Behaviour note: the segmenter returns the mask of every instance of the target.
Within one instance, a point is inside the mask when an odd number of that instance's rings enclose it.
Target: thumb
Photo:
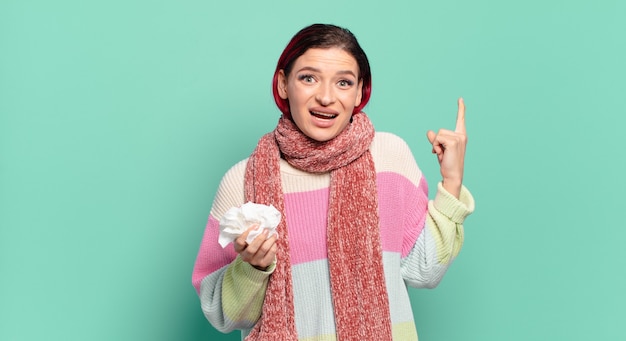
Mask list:
[[[431,130],[430,129],[427,133],[427,137],[430,143],[433,144],[435,140],[436,134]]]

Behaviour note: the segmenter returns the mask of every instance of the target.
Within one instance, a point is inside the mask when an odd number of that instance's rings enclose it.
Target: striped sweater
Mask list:
[[[427,184],[405,142],[393,134],[377,132],[370,148],[375,163],[384,269],[389,302],[394,340],[418,340],[407,287],[432,288],[438,284],[452,261],[460,251],[463,241],[463,221],[473,210],[475,201],[464,186],[459,199],[451,195],[439,183],[434,200],[429,201]],[[326,243],[330,174],[310,174],[297,170],[281,159],[281,174],[287,223],[290,241],[296,327],[299,340],[336,340]],[[223,249],[218,245],[219,220],[228,209],[242,205],[244,201],[244,177],[247,160],[243,160],[231,168],[224,176],[215,197],[193,272],[192,283],[198,293],[205,316],[218,331],[228,332],[238,329],[242,330],[242,339],[247,335],[260,316],[267,283],[274,267],[261,271],[242,261],[230,245]]]

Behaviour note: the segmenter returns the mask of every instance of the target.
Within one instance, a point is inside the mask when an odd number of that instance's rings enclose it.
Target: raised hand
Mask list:
[[[443,180],[443,187],[450,193],[458,198],[460,194],[464,170],[464,160],[467,141],[467,137],[465,123],[465,107],[463,99],[459,97],[458,102],[458,108],[456,126],[454,131],[444,129],[440,129],[436,134],[431,130],[427,131],[427,136],[433,147],[432,152],[437,155]]]
[[[277,239],[276,234],[269,238],[267,238],[269,230],[266,229],[249,244],[246,241],[248,234],[253,230],[258,228],[257,223],[249,228],[242,234],[236,238],[233,244],[235,250],[241,257],[243,261],[247,262],[254,267],[263,271],[272,264],[275,258],[277,250],[276,239]]]

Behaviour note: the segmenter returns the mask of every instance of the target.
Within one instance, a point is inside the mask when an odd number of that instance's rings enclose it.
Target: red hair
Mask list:
[[[273,78],[272,85],[273,96],[276,103],[283,115],[290,116],[289,101],[280,97],[278,90],[278,76],[281,69],[287,78],[296,59],[312,48],[331,48],[335,47],[340,48],[347,52],[355,58],[359,67],[359,80],[363,80],[361,103],[353,109],[353,114],[360,112],[369,101],[371,94],[371,73],[369,63],[366,55],[360,46],[355,36],[349,30],[334,25],[322,24],[314,24],[300,30],[290,41],[279,58]]]

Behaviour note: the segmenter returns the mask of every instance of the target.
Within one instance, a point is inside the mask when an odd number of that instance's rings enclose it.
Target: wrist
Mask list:
[[[457,198],[459,198],[461,190],[462,184],[462,180],[460,179],[445,179],[445,177],[442,181],[442,185],[445,190]]]
[[[276,265],[276,258],[275,256],[273,260],[269,265],[265,266],[257,265],[253,265],[249,263],[251,266],[257,270],[264,272],[273,272],[274,269]]]
[[[260,266],[253,265],[251,266],[258,270],[263,271],[268,271],[266,270],[270,267],[269,265],[264,267]]]

